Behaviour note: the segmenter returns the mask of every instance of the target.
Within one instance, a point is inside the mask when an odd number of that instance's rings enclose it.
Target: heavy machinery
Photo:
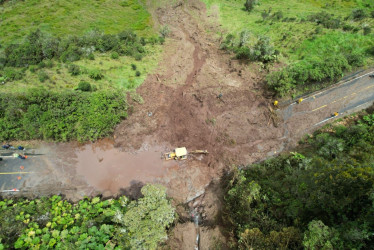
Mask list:
[[[186,160],[188,154],[208,154],[208,151],[206,150],[198,150],[192,151],[188,153],[186,148],[184,147],[180,147],[182,148],[177,148],[174,150],[170,152],[164,154],[164,159],[167,160],[173,160],[171,159],[178,160]]]

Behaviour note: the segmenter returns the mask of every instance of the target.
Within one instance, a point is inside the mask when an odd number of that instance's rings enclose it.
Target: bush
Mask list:
[[[371,32],[371,27],[367,25],[366,24],[363,28],[363,34],[365,35],[369,35]]]
[[[36,66],[32,65],[29,67],[30,72],[35,73],[36,72],[38,68]]]
[[[141,75],[140,71],[136,71],[136,74],[134,74],[138,77]]]
[[[52,60],[46,60],[45,63],[45,67],[48,68],[53,68],[54,65]]]
[[[165,42],[165,38],[160,36],[158,40],[161,45],[163,45]]]
[[[3,76],[6,80],[7,81],[12,81],[21,80],[24,76],[24,70],[15,69],[15,68],[6,67],[5,69],[4,67],[3,73],[0,73],[0,76]]]
[[[89,72],[89,77],[95,80],[101,80],[104,76],[99,69],[94,69]]]
[[[359,20],[363,19],[367,17],[367,15],[364,9],[356,9],[352,10],[352,11],[351,15],[354,20]]]
[[[89,60],[95,60],[95,57],[93,53],[89,53],[87,57]]]
[[[316,13],[309,16],[308,19],[309,21],[317,23],[322,25],[326,28],[331,29],[336,29],[340,28],[341,24],[341,22],[339,18],[334,18],[334,15],[328,13],[323,11],[323,12]]]
[[[134,64],[131,64],[131,66],[132,70],[136,70],[137,68],[138,67]]]
[[[47,73],[45,71],[41,70],[40,72],[39,70],[38,77],[39,79],[42,83],[49,79],[49,77]]]
[[[134,56],[135,60],[137,61],[141,61],[143,57],[142,54],[138,53],[137,52]]]
[[[82,53],[80,49],[76,45],[72,44],[67,48],[67,50],[63,52],[60,58],[62,62],[72,62],[80,60]]]
[[[251,59],[254,60],[260,61],[265,63],[273,61],[276,59],[276,52],[274,48],[270,43],[270,39],[269,37],[261,36],[253,47],[251,51]]]
[[[103,35],[98,41],[96,45],[96,48],[103,52],[106,52],[111,50],[118,46],[119,46],[119,38],[115,35]]]
[[[85,81],[80,81],[82,82],[79,82],[77,89],[85,92],[88,92],[92,90],[90,83],[89,83]]]
[[[169,35],[170,31],[169,27],[166,25],[165,25],[161,27],[160,32],[161,37],[165,38],[166,37]]]
[[[116,52],[112,52],[111,57],[113,59],[118,59],[119,58],[119,54]]]
[[[79,66],[74,64],[71,64],[70,66],[69,64],[68,71],[72,76],[76,76],[81,74],[81,71]]]
[[[252,11],[256,4],[257,5],[259,3],[258,0],[246,0],[245,4],[244,5],[245,10],[249,12]]]

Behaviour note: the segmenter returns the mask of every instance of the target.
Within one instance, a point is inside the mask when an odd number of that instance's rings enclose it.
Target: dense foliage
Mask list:
[[[50,139],[58,141],[79,140],[79,141],[94,140],[107,135],[113,131],[114,126],[120,122],[126,115],[127,105],[125,95],[117,92],[99,91],[91,93],[89,92],[81,92],[90,90],[91,86],[87,83],[83,83],[79,87],[83,91],[66,90],[61,92],[54,92],[41,89],[31,89],[24,92],[16,93],[0,93],[0,141],[13,140],[40,139]]]
[[[280,156],[260,164],[253,165],[246,169],[237,170],[228,185],[228,190],[226,196],[226,211],[229,215],[229,222],[233,224],[233,229],[238,245],[241,249],[299,249],[303,247],[310,249],[369,249],[374,243],[374,114],[366,114],[357,121],[355,119],[347,120],[347,125],[336,125],[317,132],[305,140],[305,145],[300,149],[300,153],[292,152],[287,155]]]
[[[4,67],[21,67],[38,64],[47,59],[57,58],[64,62],[73,62],[78,60],[82,57],[89,57],[93,52],[97,51],[104,52],[113,51],[121,55],[133,56],[141,59],[142,55],[145,51],[143,47],[145,45],[144,40],[139,39],[135,33],[131,31],[124,31],[116,35],[106,34],[97,30],[93,30],[80,37],[72,36],[63,40],[41,32],[40,30],[36,30],[28,35],[23,42],[10,44],[4,50],[4,57],[1,61]]]
[[[102,200],[98,197],[91,199],[87,198],[74,204],[64,200],[59,196],[29,200],[25,199],[15,200],[4,199],[0,201],[0,248],[33,249],[154,249],[167,237],[166,230],[175,219],[174,209],[167,200],[164,187],[148,185],[141,189],[144,197],[130,202],[125,196],[116,199]]]

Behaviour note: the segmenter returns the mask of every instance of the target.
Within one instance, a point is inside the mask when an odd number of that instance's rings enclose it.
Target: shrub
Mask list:
[[[72,44],[67,48],[67,50],[62,53],[61,58],[60,56],[61,61],[66,62],[71,62],[78,61],[81,57],[82,53],[80,49],[76,45]]]
[[[45,67],[48,68],[53,68],[54,65],[52,60],[46,60],[45,63]]]
[[[49,79],[49,77],[47,73],[45,71],[41,70],[40,72],[39,70],[38,77],[39,79],[42,83]]]
[[[136,71],[136,74],[134,74],[138,77],[141,75],[140,71]]]
[[[119,58],[119,54],[116,52],[112,52],[111,54],[111,58],[114,59],[118,59]]]
[[[236,52],[236,57],[237,59],[246,60],[251,58],[251,52],[249,48],[247,47],[243,47],[239,48]]]
[[[170,31],[169,27],[166,25],[165,25],[161,27],[160,32],[161,37],[165,38],[166,37],[169,35]]]
[[[371,27],[367,25],[366,24],[363,28],[363,34],[365,35],[369,35],[371,32]]]
[[[21,80],[24,76],[24,70],[15,69],[15,68],[6,67],[6,69],[5,67],[2,74],[0,74],[0,75],[4,75],[3,76],[6,80],[7,81],[12,81]]]
[[[95,60],[95,57],[93,53],[89,53],[88,56],[87,56],[89,60]]]
[[[257,5],[259,3],[258,0],[246,0],[245,4],[244,5],[245,10],[249,12],[252,11],[256,4]]]
[[[106,34],[108,35],[103,35],[98,41],[96,45],[96,48],[103,52],[105,52],[109,51],[113,49],[119,45],[119,39],[116,35],[112,35]]]
[[[141,37],[140,39],[140,43],[143,47],[144,46],[146,45],[146,41],[144,37]]]
[[[355,27],[351,25],[347,24],[344,24],[342,28],[343,28],[344,31],[350,31],[354,29]]]
[[[136,70],[137,68],[138,67],[134,64],[131,64],[131,66],[132,70]]]
[[[120,41],[126,42],[124,43],[129,44],[136,42],[137,38],[137,36],[134,32],[130,30],[125,30],[127,31],[123,31],[118,34],[118,39],[119,37]]]
[[[241,47],[245,45],[249,40],[251,35],[249,31],[247,30],[245,30],[240,33],[239,47]]]
[[[165,41],[165,38],[160,36],[158,40],[161,45],[163,45]]]
[[[138,53],[137,52],[134,56],[135,60],[137,61],[141,61],[143,57],[142,54]]]
[[[36,72],[38,68],[34,65],[31,65],[29,68],[30,72],[35,73]]]
[[[335,29],[340,28],[341,24],[341,23],[340,19],[334,17],[333,15],[323,11],[323,12],[316,13],[309,16],[308,19],[309,21],[317,23],[322,25],[326,28],[331,29]]]
[[[74,64],[71,64],[70,66],[69,64],[68,71],[72,76],[76,76],[81,74],[81,71],[79,66]]]
[[[79,82],[77,89],[82,91],[87,92],[92,90],[90,83],[89,83],[85,81],[80,81],[82,82]]]
[[[46,63],[43,61],[42,61],[38,64],[38,68],[41,69],[46,67]]]
[[[351,15],[354,20],[359,20],[363,19],[367,17],[367,15],[364,9],[356,9],[352,10],[352,11]]]
[[[89,77],[95,80],[101,80],[104,76],[99,69],[94,69],[89,72]]]
[[[371,17],[374,18],[374,9],[371,13]]]
[[[272,61],[276,59],[275,51],[274,47],[270,44],[270,39],[269,37],[261,36],[253,47],[251,51],[251,59],[254,60],[260,61],[265,63],[268,62]]]

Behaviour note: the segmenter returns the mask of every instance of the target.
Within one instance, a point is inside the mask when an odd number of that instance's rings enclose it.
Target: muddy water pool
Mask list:
[[[108,192],[115,195],[121,188],[125,188],[138,183],[143,183],[152,182],[158,177],[160,177],[165,174],[167,169],[176,164],[172,162],[166,162],[161,158],[162,152],[166,152],[164,148],[158,147],[144,147],[136,152],[123,152],[114,147],[112,143],[99,143],[95,144],[88,144],[77,148],[75,153],[77,157],[76,169],[78,175],[82,176],[89,185],[101,192]]]

